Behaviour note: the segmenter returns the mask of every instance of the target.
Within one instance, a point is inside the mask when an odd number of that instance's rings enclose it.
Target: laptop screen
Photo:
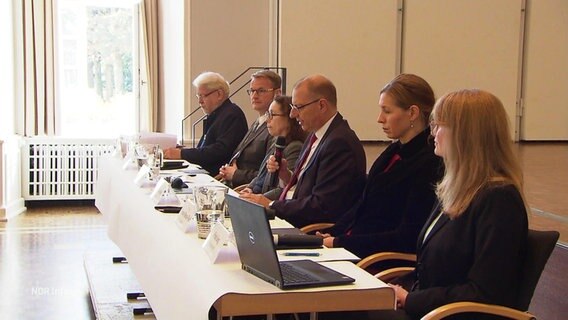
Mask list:
[[[227,195],[228,209],[242,265],[253,272],[258,276],[265,280],[273,283],[276,281],[282,283],[282,277],[277,256],[275,251],[273,237],[264,207],[239,198],[231,195]]]

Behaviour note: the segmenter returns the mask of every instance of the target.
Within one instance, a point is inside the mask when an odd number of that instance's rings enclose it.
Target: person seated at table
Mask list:
[[[212,174],[217,174],[220,167],[229,161],[234,150],[247,132],[247,123],[245,115],[238,105],[232,102],[229,98],[229,84],[220,74],[212,72],[203,72],[193,80],[193,85],[197,91],[196,95],[199,105],[203,110],[207,116],[203,122],[203,134],[196,148],[173,148],[164,150],[164,157],[170,159],[183,159],[191,163],[199,165]]]
[[[324,237],[324,245],[328,247],[343,247],[362,258],[377,252],[392,251],[414,253],[418,235],[428,216],[436,200],[435,185],[441,178],[443,173],[443,164],[441,159],[434,154],[434,146],[430,135],[429,116],[435,102],[434,92],[429,84],[419,76],[411,74],[400,74],[385,85],[380,92],[379,103],[380,112],[377,120],[388,138],[395,140],[376,159],[369,172],[364,192],[359,202],[331,228],[317,234]]]
[[[219,169],[219,176],[225,184],[231,187],[236,187],[245,184],[250,183],[253,178],[257,176],[259,167],[272,143],[272,138],[267,129],[267,111],[274,98],[281,94],[281,77],[275,72],[268,70],[261,70],[252,74],[251,78],[250,87],[247,93],[249,94],[252,107],[258,114],[258,118],[254,121],[243,139],[234,151],[230,161]]]
[[[293,170],[303,144],[305,140],[306,134],[302,129],[298,122],[288,116],[291,109],[290,105],[292,101],[290,96],[278,96],[272,102],[267,113],[267,125],[268,131],[273,138],[272,144],[259,168],[258,174],[250,183],[246,188],[241,191],[241,195],[249,193],[258,194],[264,194],[269,198],[276,199],[279,195],[281,190],[278,186],[278,177],[276,177],[276,185],[272,185],[271,176],[266,169],[266,162],[270,157],[274,158],[275,146],[277,137],[285,137],[285,146],[282,152],[282,157],[287,160],[287,166],[289,170]]]
[[[435,143],[435,154],[443,158],[446,173],[436,189],[438,203],[421,231],[417,243],[417,261],[415,271],[400,278],[393,285],[399,310],[363,313],[338,313],[320,316],[321,319],[414,319],[419,318],[436,308],[449,303],[467,301],[515,307],[525,254],[528,229],[527,205],[524,199],[522,169],[513,149],[507,114],[500,100],[489,92],[473,89],[448,93],[437,101],[433,110],[432,132]],[[466,314],[459,319],[485,319],[481,314]]]
[[[337,110],[337,97],[336,88],[330,80],[320,74],[301,78],[293,88],[290,116],[300,124],[303,130],[310,133],[303,146],[301,155],[293,172],[288,171],[286,159],[282,159],[281,164],[270,158],[266,165],[270,172],[277,172],[284,188],[278,200],[271,200],[264,196],[250,194],[241,196],[262,205],[278,217],[287,221],[298,228],[317,222],[334,222],[355,203],[360,196],[364,186],[366,173],[366,159],[362,145],[355,133]]]

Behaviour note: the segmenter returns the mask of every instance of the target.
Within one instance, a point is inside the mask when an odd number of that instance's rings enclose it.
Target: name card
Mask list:
[[[135,159],[129,156],[127,156],[123,159],[125,159],[123,163],[122,169],[125,170],[133,170],[138,168],[138,166]]]
[[[124,158],[124,154],[122,150],[122,146],[121,139],[117,139],[114,150],[112,151],[111,156],[115,158],[122,159]]]
[[[229,232],[222,223],[214,223],[202,247],[212,263],[215,263],[223,246],[228,241],[230,233]]]
[[[150,169],[151,168],[146,165],[143,165],[138,172],[134,180],[135,185],[139,187],[141,187],[148,178],[149,177]]]
[[[182,208],[177,217],[176,222],[179,228],[185,233],[187,233],[195,229],[196,225],[195,223],[191,224],[196,211],[195,205],[189,200],[187,200],[183,203]]]
[[[165,192],[171,188],[169,183],[163,178],[161,178],[158,182],[150,195],[150,197],[155,205],[159,203],[161,199]]]

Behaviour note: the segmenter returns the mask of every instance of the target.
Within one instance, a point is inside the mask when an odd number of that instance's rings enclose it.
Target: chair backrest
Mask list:
[[[526,257],[522,273],[521,284],[518,301],[518,310],[526,311],[529,307],[532,297],[542,272],[556,244],[559,237],[559,232],[555,231],[542,231],[532,230],[528,230]]]

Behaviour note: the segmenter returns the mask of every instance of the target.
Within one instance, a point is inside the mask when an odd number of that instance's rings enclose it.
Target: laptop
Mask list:
[[[242,269],[282,289],[294,289],[308,287],[318,287],[353,283],[356,280],[311,260],[303,260],[279,262],[277,257],[271,229],[265,211],[264,207],[229,194],[226,197],[232,226],[238,250],[242,265]]]

